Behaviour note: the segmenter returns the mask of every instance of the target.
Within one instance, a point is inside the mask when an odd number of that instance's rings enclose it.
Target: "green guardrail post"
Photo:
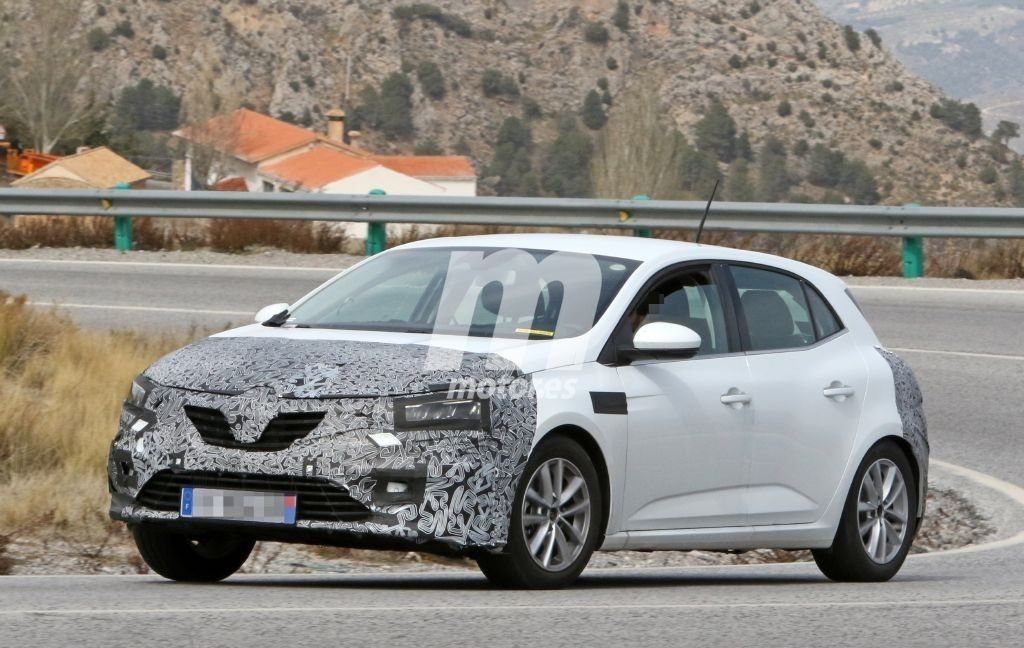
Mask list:
[[[903,273],[905,278],[920,278],[924,276],[924,242],[922,237],[903,237]],[[912,209],[920,206],[915,203],[910,203],[905,206]]]
[[[645,228],[639,228],[634,230],[634,236],[639,237],[650,238],[652,237],[652,233],[651,229]],[[634,196],[632,200],[637,201],[642,201],[649,200],[649,196],[645,194],[641,194]]]
[[[129,216],[114,216],[115,249],[122,251],[128,251],[132,249],[133,245],[133,229],[132,218]],[[130,189],[130,184],[122,182],[116,185],[114,189],[121,190],[126,190]]]
[[[366,244],[366,255],[371,256],[383,252],[386,248],[387,238],[386,227],[386,223],[372,222],[368,224]],[[369,196],[382,196],[387,195],[385,191],[376,187],[369,192]]]

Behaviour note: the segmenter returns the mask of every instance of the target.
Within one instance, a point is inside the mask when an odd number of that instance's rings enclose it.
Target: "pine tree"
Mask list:
[[[714,101],[705,115],[695,126],[696,144],[700,151],[710,153],[716,156],[719,161],[730,163],[736,156],[737,125],[724,105],[719,101]]]
[[[607,123],[607,118],[601,96],[596,90],[592,90],[586,95],[581,112],[581,118],[585,126],[592,130],[600,130]]]
[[[543,180],[542,187],[547,193],[559,197],[588,197],[592,195],[592,185],[590,173],[591,159],[593,155],[593,144],[589,136],[578,128],[576,119],[571,116],[565,116],[560,119],[558,127],[558,137],[546,148],[541,167]]]

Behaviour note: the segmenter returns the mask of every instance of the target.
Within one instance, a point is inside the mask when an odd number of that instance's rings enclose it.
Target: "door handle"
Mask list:
[[[846,385],[838,381],[833,381],[829,386],[823,389],[823,395],[828,398],[831,398],[840,402],[855,394],[855,390],[852,386]]]
[[[720,398],[721,403],[735,409],[740,409],[744,406],[750,403],[752,399],[750,395],[742,392],[735,388],[731,388],[727,393],[722,395]]]

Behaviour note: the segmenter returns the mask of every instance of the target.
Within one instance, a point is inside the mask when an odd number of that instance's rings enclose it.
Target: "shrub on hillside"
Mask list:
[[[930,108],[930,115],[955,131],[961,132],[973,139],[981,137],[983,133],[981,112],[975,104],[961,102],[954,99],[943,99],[939,102],[934,104]]]
[[[86,36],[87,44],[92,51],[97,52],[104,50],[109,46],[110,38],[106,31],[99,27],[95,27],[88,32]]]
[[[443,11],[440,7],[427,3],[416,3],[395,7],[392,12],[392,16],[399,21],[408,22],[417,19],[433,22],[447,31],[451,31],[459,36],[467,38],[472,36],[472,26],[467,20],[456,14]]]
[[[416,69],[418,80],[425,95],[433,99],[440,99],[444,97],[446,93],[445,83],[443,74],[439,66],[435,63],[431,61],[424,61],[419,63]]]
[[[514,78],[504,74],[492,68],[488,68],[483,71],[481,78],[481,86],[485,96],[491,98],[502,96],[514,97],[520,95],[520,89]]]
[[[620,30],[624,32],[629,30],[630,26],[630,12],[628,4],[623,0],[618,1],[612,20],[613,24]]]
[[[593,44],[604,45],[609,41],[610,35],[604,24],[598,21],[587,22],[584,28],[584,37],[586,41]]]

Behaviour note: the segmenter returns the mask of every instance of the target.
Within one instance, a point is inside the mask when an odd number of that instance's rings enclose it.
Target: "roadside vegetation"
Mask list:
[[[272,247],[298,253],[334,254],[363,254],[363,240],[348,238],[340,227],[330,223],[260,220],[213,220],[204,222],[138,219],[134,223],[135,248],[141,250],[207,250],[244,255]],[[840,276],[898,276],[902,274],[901,239],[893,237],[830,236],[708,232],[703,239],[706,243],[759,251],[793,258],[825,269]],[[1024,241],[1000,240],[926,239],[926,276],[939,278],[988,279],[1024,278]],[[36,247],[81,247],[108,248],[113,246],[113,224],[110,218],[22,217],[6,225],[0,219],[0,249],[26,249]],[[538,231],[534,228],[459,225],[439,227],[414,225],[389,233],[388,245],[392,247],[417,240],[436,237]],[[692,240],[693,232],[687,231],[654,230],[653,235],[659,238],[684,241]],[[620,230],[590,233],[623,234]],[[570,231],[557,228],[544,228],[549,232]]]
[[[104,467],[107,450],[117,425],[120,403],[132,378],[159,356],[186,342],[189,337],[80,330],[61,314],[27,307],[24,297],[15,298],[0,291],[0,492],[0,526],[4,536],[17,535],[45,526],[58,536],[70,534],[101,541],[113,527],[106,519],[107,493]]]

